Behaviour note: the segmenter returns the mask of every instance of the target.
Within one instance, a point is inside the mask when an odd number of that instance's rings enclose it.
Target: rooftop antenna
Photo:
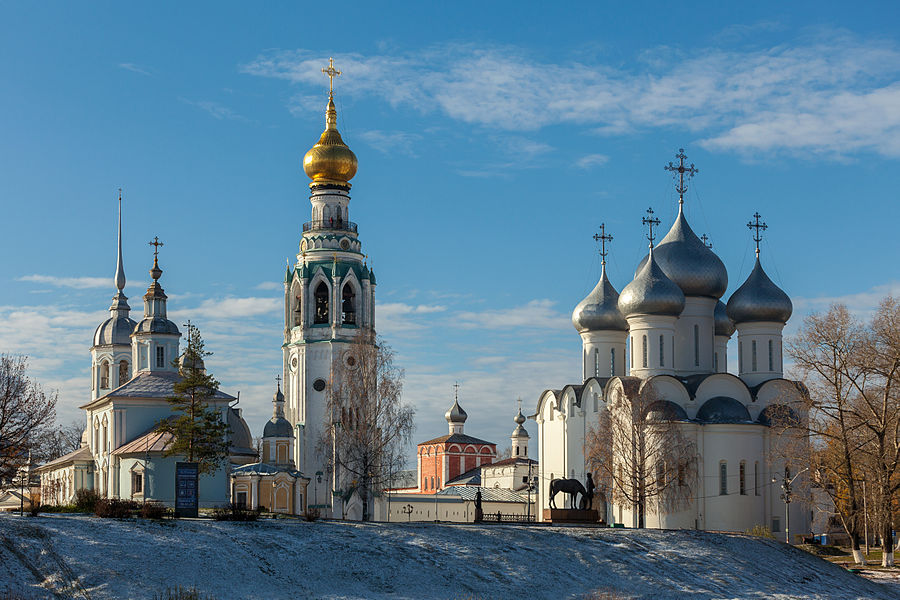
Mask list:
[[[642,218],[642,224],[648,226],[649,232],[647,238],[650,242],[650,248],[652,249],[654,244],[655,236],[653,232],[653,228],[660,225],[660,220],[653,217],[654,211],[651,207],[646,210],[648,216]]]
[[[758,212],[755,212],[753,216],[753,221],[748,222],[747,227],[752,230],[755,229],[753,237],[756,247],[756,257],[759,258],[760,250],[759,244],[762,239],[761,232],[767,229],[767,224],[764,222],[760,222],[761,216]]]
[[[683,197],[688,188],[685,182],[685,174],[689,179],[699,172],[692,162],[689,166],[685,166],[686,155],[682,147],[674,157],[679,161],[677,165],[670,161],[668,165],[664,166],[664,170],[671,171],[677,180],[676,191],[679,195],[679,206],[683,206]]]

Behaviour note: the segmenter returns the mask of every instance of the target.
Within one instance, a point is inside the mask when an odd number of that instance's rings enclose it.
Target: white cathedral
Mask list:
[[[651,226],[649,253],[638,263],[634,279],[618,294],[605,271],[606,242],[612,239],[604,232],[594,237],[603,242],[601,276],[593,291],[573,309],[572,322],[582,339],[582,381],[541,393],[534,416],[539,428],[538,458],[540,471],[539,508],[549,508],[549,482],[557,477],[584,480],[590,470],[585,446],[603,416],[641,404],[621,401],[642,397],[653,399],[634,418],[667,425],[689,440],[696,477],[681,503],[671,509],[649,505],[644,512],[648,527],[743,531],[760,524],[784,538],[787,517],[780,487],[786,477],[798,488],[809,483],[805,473],[791,472],[792,464],[776,451],[784,437],[797,433],[783,427],[773,427],[774,415],[805,419],[805,388],[798,382],[783,379],[782,331],[793,310],[789,297],[768,278],[759,259],[759,233],[765,226],[756,214],[756,263],[747,279],[724,304],[721,300],[728,286],[728,273],[722,261],[692,230],[684,216],[685,175],[692,176],[696,169],[684,165],[685,154],[679,151],[680,164],[668,166],[678,176],[679,211],[667,235],[654,248],[652,227],[660,222],[651,215],[643,221]],[[625,502],[613,487],[626,477],[607,477],[606,501],[594,502],[605,522],[638,526],[635,502]],[[809,505],[797,499],[789,505],[790,534],[808,533],[811,519]],[[737,374],[728,373],[727,344],[737,330]],[[605,448],[615,469],[628,462],[618,448]],[[604,477],[593,471],[595,481]]]

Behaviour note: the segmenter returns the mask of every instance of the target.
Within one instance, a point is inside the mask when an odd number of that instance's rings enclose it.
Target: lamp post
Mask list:
[[[808,470],[808,468],[804,468],[788,480],[787,472],[782,482],[782,489],[783,491],[780,497],[785,503],[785,525],[786,543],[791,546],[790,535],[789,531],[790,529],[789,521],[790,517],[790,504],[792,501],[793,492],[791,487],[794,481],[804,472]],[[773,477],[771,482],[773,483],[777,482],[777,478]]]
[[[411,522],[411,515],[414,509],[413,505],[409,504],[406,505],[401,508],[401,512],[408,515],[408,522]]]

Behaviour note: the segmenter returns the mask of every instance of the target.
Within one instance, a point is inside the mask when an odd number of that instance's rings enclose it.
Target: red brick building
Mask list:
[[[418,493],[432,494],[443,489],[449,481],[477,467],[491,464],[497,457],[496,444],[464,434],[463,429],[468,414],[455,402],[445,415],[449,426],[449,434],[417,444],[418,482]]]

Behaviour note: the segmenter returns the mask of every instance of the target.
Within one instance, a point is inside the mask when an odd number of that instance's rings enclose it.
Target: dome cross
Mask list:
[[[165,245],[163,244],[165,243],[160,242],[158,238],[158,236],[155,236],[153,240],[149,242],[149,245],[154,246],[154,259],[156,260],[158,256],[158,248]]]
[[[712,243],[707,240],[709,240],[708,235],[704,233],[700,238],[704,245],[705,246],[710,249],[712,248]]]
[[[341,71],[334,68],[334,62],[333,58],[329,58],[329,64],[327,68],[322,68],[321,71],[328,76],[329,80],[329,96],[333,96],[333,87],[334,77],[342,75]]]
[[[767,230],[767,224],[764,222],[760,222],[761,216],[758,212],[755,212],[753,216],[754,220],[747,223],[747,227],[752,230],[756,230],[753,236],[753,239],[756,245],[756,256],[759,257],[760,250],[759,245],[762,239],[762,233],[760,232]]]
[[[642,224],[648,226],[649,232],[647,237],[650,242],[650,247],[653,248],[653,243],[656,237],[653,232],[653,228],[660,225],[661,221],[657,218],[653,218],[654,211],[652,207],[647,209],[648,216],[642,218]]]
[[[686,155],[683,148],[680,148],[678,154],[674,157],[680,161],[677,165],[670,161],[668,165],[664,166],[664,170],[673,172],[673,177],[677,177],[676,191],[679,195],[679,205],[683,205],[683,197],[688,188],[685,182],[685,175],[690,179],[699,171],[692,162],[689,166],[685,166]]]
[[[606,257],[608,254],[606,247],[607,242],[611,242],[613,240],[613,236],[605,233],[605,223],[602,223],[600,227],[600,233],[592,236],[594,240],[600,242],[601,247],[600,252],[602,259],[602,264],[605,265],[606,261]]]

